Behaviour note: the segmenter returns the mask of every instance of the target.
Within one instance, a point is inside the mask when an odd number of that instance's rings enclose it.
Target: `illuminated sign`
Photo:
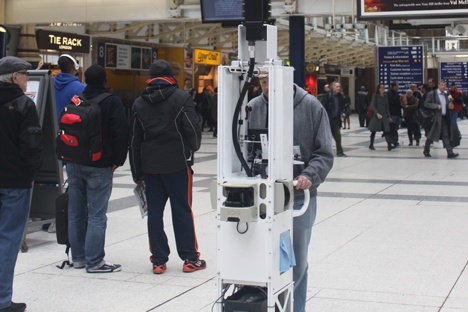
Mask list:
[[[399,82],[399,93],[402,93],[409,89],[410,84],[415,84],[419,87],[423,82],[423,46],[393,46],[389,47],[378,47],[378,82],[384,84],[386,88],[389,88],[392,82]]]
[[[440,74],[440,79],[447,81],[447,87],[450,87],[450,83],[454,83],[460,91],[468,91],[468,62],[440,62],[439,68]]]
[[[437,15],[437,18],[445,17],[464,16],[468,13],[468,0],[450,0],[438,1],[416,0],[357,0],[358,14],[358,19],[380,19],[425,18],[433,18]]]
[[[102,42],[98,42],[97,63],[105,68],[122,69],[126,69],[147,70],[150,66],[158,57],[157,49],[149,47],[143,47],[118,44],[114,44]]]
[[[216,65],[216,66],[221,64],[221,52],[211,50],[207,50],[195,49],[194,52],[194,63],[197,64],[212,65]]]
[[[55,32],[43,30],[37,30],[36,33],[37,44],[39,49],[50,50],[54,50],[71,52],[80,53],[89,53],[90,49],[90,37],[85,35],[80,35],[69,33]]]

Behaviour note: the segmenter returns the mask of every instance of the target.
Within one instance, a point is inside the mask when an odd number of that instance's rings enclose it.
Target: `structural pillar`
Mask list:
[[[5,0],[0,0],[0,25],[6,24],[5,23]]]
[[[290,40],[289,44],[289,55],[291,66],[293,66],[295,70],[294,73],[294,82],[299,86],[303,88],[305,87],[305,18],[302,16],[289,16],[289,36]]]

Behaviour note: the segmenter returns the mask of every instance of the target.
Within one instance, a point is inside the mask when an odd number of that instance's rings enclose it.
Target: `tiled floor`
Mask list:
[[[310,248],[310,269],[307,311],[328,312],[370,311],[375,312],[468,312],[468,120],[458,121],[464,138],[456,150],[461,156],[456,159],[447,159],[441,143],[434,143],[432,158],[423,158],[422,147],[409,146],[405,129],[400,130],[402,147],[388,152],[384,141],[378,137],[375,152],[368,149],[369,131],[358,127],[356,115],[352,115],[351,130],[342,130],[344,149],[349,157],[337,158],[327,181],[319,188],[318,211]],[[182,262],[176,255],[169,208],[166,214],[165,223],[173,252],[165,275],[152,275],[149,259],[146,219],[142,220],[132,193],[133,185],[128,165],[117,170],[109,209],[106,248],[106,259],[123,265],[122,272],[111,274],[88,274],[83,270],[69,269],[59,270],[55,266],[65,259],[64,247],[56,244],[55,235],[38,230],[39,226],[30,223],[27,239],[30,251],[19,254],[14,283],[14,300],[27,303],[30,312],[69,311],[157,311],[163,312],[210,311],[216,298],[216,227],[215,212],[210,205],[209,186],[216,173],[216,141],[210,133],[204,133],[202,147],[195,166],[194,211],[200,250],[208,265],[206,270],[190,274],[182,273]]]

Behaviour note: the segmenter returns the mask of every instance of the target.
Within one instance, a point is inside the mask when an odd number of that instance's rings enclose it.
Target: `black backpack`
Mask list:
[[[85,165],[89,165],[100,159],[102,155],[102,127],[100,102],[113,94],[107,92],[99,95],[89,100],[84,97],[83,94],[75,95],[67,106],[62,109],[59,122],[59,130],[56,139],[56,153],[59,159],[71,162]]]

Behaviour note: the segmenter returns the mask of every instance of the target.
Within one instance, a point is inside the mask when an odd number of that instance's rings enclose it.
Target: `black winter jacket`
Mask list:
[[[42,130],[40,126],[37,110],[34,102],[26,96],[18,85],[4,82],[0,82],[0,143],[1,147],[0,158],[0,188],[31,188],[34,174],[41,167],[42,141]]]
[[[91,166],[100,168],[116,166],[122,166],[125,162],[128,150],[128,125],[123,104],[119,97],[111,95],[99,103],[101,109],[102,125],[102,137],[103,151],[101,159],[90,165]],[[83,93],[86,99],[91,99],[102,93],[109,92],[104,86],[87,85]]]
[[[148,85],[140,97],[136,99],[132,107],[132,113],[130,130],[131,134],[130,151],[131,168],[134,180],[142,177],[143,173],[156,174],[164,174],[177,172],[193,165],[193,154],[200,148],[201,140],[201,131],[200,122],[190,95],[180,90],[174,85],[163,86],[159,85]]]
[[[389,89],[387,93],[388,99],[388,104],[391,117],[392,116],[397,116],[401,117],[402,115],[402,109],[400,101],[400,96],[397,92],[392,89]]]
[[[344,108],[345,104],[345,100],[341,93],[337,93],[338,99],[338,108],[337,108],[335,103],[333,91],[329,91],[324,94],[321,100],[322,105],[323,105],[327,112],[329,119],[336,118],[340,118],[340,114]],[[336,113],[337,113],[336,116],[332,116]]]

